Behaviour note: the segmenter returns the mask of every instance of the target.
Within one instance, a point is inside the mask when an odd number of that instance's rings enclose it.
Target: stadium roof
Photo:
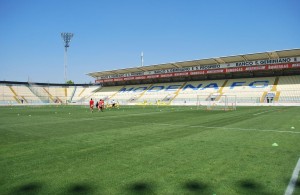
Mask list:
[[[181,68],[188,67],[205,65],[224,64],[237,62],[250,61],[258,60],[273,59],[281,58],[294,57],[300,56],[300,49],[289,49],[291,50],[286,50],[267,52],[240,55],[223,57],[212,58],[195,60],[168,63],[153,65],[144,66],[129,68],[112,70],[95,72],[90,73],[86,74],[88,75],[95,78],[105,76],[118,74],[122,74],[138,72],[143,72],[148,71],[168,69],[175,68]]]

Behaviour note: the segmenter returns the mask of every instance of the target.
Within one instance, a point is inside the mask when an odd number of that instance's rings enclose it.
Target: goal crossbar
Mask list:
[[[208,95],[197,95],[197,109],[212,110],[222,110],[226,111],[231,110],[236,110],[236,96],[234,95],[225,95],[215,94],[212,94]]]

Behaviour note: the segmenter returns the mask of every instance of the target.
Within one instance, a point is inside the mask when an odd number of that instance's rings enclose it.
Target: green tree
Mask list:
[[[65,84],[73,84],[75,83],[71,80],[69,80],[65,82],[67,83]]]

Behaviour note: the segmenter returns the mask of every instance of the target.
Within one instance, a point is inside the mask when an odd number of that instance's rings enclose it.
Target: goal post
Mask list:
[[[236,95],[217,95],[212,94],[208,95],[197,95],[197,109],[208,110],[222,110],[226,111],[231,110],[236,110]]]

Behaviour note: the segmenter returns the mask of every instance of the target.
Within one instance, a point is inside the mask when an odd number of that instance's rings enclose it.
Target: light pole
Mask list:
[[[142,51],[141,53],[141,66],[145,65],[144,64],[144,55]]]
[[[64,44],[65,49],[64,56],[64,77],[66,83],[67,81],[67,49],[69,46],[70,41],[74,34],[72,33],[61,33],[61,37],[63,38],[65,45]]]

